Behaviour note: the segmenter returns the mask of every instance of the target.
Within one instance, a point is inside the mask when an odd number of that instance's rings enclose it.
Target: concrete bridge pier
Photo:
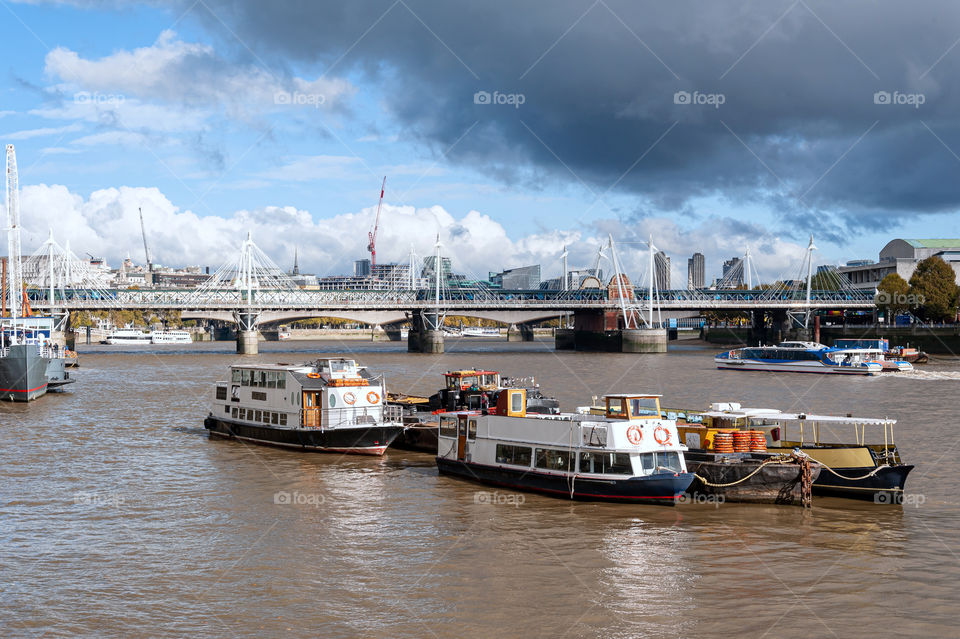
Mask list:
[[[749,341],[750,346],[762,345],[767,343],[768,333],[766,324],[765,313],[763,310],[755,310],[751,312],[751,325]]]
[[[259,332],[256,327],[255,316],[249,313],[239,313],[238,318],[237,343],[237,353],[245,355],[254,355],[258,354]]]
[[[511,324],[507,331],[507,342],[534,341],[534,329],[528,324],[520,323],[522,324]]]
[[[371,333],[371,341],[377,342],[380,341],[390,341],[390,337],[385,329],[384,329],[378,324],[373,326]]]
[[[663,353],[667,352],[668,335],[667,329],[623,329],[621,332],[621,352],[626,353]]]
[[[436,314],[428,312],[415,311],[411,319],[411,328],[408,334],[408,352],[414,352],[436,354],[444,353],[444,336],[442,331],[432,328],[437,325]]]

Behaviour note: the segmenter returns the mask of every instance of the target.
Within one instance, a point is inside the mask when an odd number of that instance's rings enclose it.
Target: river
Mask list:
[[[243,361],[299,363],[322,354],[348,354],[385,376],[390,389],[424,394],[436,391],[446,370],[478,365],[518,376],[531,375],[567,409],[590,403],[591,396],[618,391],[662,392],[667,406],[705,407],[713,401],[741,401],[744,405],[897,418],[897,438],[904,460],[917,466],[907,481],[907,502],[902,508],[816,497],[812,509],[738,504],[686,504],[673,507],[584,503],[494,490],[438,474],[431,455],[391,450],[381,458],[300,453],[208,438],[202,426],[214,385],[237,359],[232,342],[159,347],[82,346],[76,385],[28,404],[0,404],[0,575],[0,632],[3,636],[108,637],[774,637],[959,636],[960,506],[955,417],[960,378],[960,359],[939,357],[915,373],[862,378],[717,371],[708,348],[682,345],[663,355],[556,353],[549,342],[519,343],[483,339],[448,341],[446,355],[407,354],[403,343],[291,342],[261,344],[261,354]]]

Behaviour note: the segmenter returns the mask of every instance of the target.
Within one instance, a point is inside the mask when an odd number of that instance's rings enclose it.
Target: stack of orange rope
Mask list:
[[[750,452],[766,452],[767,448],[766,441],[763,431],[748,431],[751,433],[750,448]]]
[[[750,452],[751,439],[751,435],[750,431],[737,431],[732,434],[733,438],[733,448],[734,452],[742,453],[745,452]]]
[[[728,432],[718,432],[714,434],[713,443],[713,448],[715,453],[730,453],[734,452],[733,438],[733,434]]]

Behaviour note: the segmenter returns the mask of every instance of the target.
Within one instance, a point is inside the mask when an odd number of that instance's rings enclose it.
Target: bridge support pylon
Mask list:
[[[659,328],[650,328],[646,329],[623,329],[621,332],[621,352],[626,353],[663,353],[667,352],[668,335],[667,329]]]
[[[257,329],[258,314],[252,313],[236,313],[238,326],[237,335],[237,353],[245,355],[254,355],[258,354],[259,331]]]
[[[534,341],[534,332],[532,326],[523,323],[519,324],[511,324],[507,331],[507,342]]]
[[[415,311],[411,319],[411,327],[408,334],[408,352],[439,354],[444,353],[444,336],[442,331],[436,328],[439,324],[435,313]]]

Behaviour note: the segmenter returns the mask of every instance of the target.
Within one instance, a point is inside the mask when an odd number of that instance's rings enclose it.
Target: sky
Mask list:
[[[720,276],[721,262],[750,250],[762,279],[795,276],[812,233],[819,264],[875,257],[890,238],[960,237],[960,91],[960,6],[950,2],[880,3],[873,1],[654,2],[602,0],[447,2],[360,0],[344,3],[191,0],[164,2],[1,1],[0,143],[16,145],[20,178],[24,252],[33,252],[51,232],[76,253],[144,262],[138,210],[142,209],[155,263],[217,267],[231,258],[247,234],[280,266],[289,268],[298,249],[301,269],[322,275],[348,272],[365,251],[385,175],[386,187],[377,244],[380,263],[430,253],[437,236],[458,270],[473,276],[539,262],[545,278],[560,274],[563,246],[568,244],[570,268],[593,266],[599,246],[613,236],[620,258],[636,281],[644,280],[648,237],[671,257],[673,286],[686,285],[686,260],[695,250],[706,254],[708,280]]]

